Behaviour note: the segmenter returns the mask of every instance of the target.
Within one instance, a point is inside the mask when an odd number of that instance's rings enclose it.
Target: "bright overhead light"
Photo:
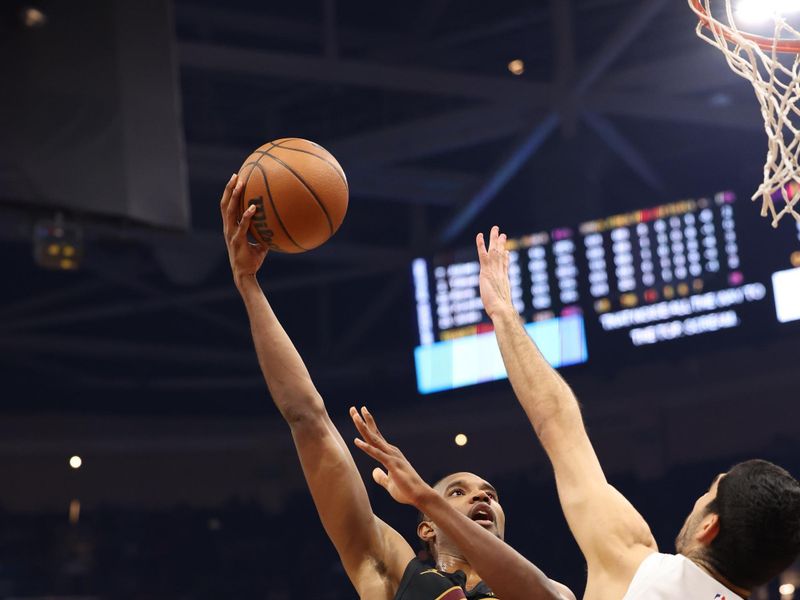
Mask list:
[[[524,61],[520,59],[514,59],[508,63],[508,70],[513,74],[518,76],[523,74],[525,69]]]
[[[80,468],[82,464],[82,460],[80,456],[74,455],[69,459],[69,463],[72,468],[76,469]]]
[[[41,27],[45,25],[47,21],[46,15],[38,9],[33,7],[28,7],[22,10],[22,20],[26,26],[32,28]]]
[[[460,433],[455,436],[454,442],[455,440],[456,445],[460,446],[464,446],[468,443],[468,438],[465,434],[461,433]]]
[[[779,593],[783,596],[790,596],[794,594],[795,590],[795,586],[790,583],[785,583],[779,586]]]
[[[777,16],[785,16],[791,13],[800,11],[797,0],[740,0],[736,6],[736,16],[743,24],[755,24],[764,22],[773,19]]]

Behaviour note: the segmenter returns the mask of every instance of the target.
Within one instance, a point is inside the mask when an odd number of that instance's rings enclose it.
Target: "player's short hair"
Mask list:
[[[714,569],[734,585],[750,589],[766,583],[790,565],[800,552],[800,483],[783,468],[764,460],[751,460],[734,465],[719,481],[716,498],[709,504],[706,510],[719,516],[719,533],[709,546],[706,558]]]
[[[419,552],[423,553],[423,558],[433,560],[434,554],[433,549],[430,544],[430,543],[420,539],[421,547]],[[417,516],[417,527],[424,521],[430,521],[430,518],[421,511],[418,511]],[[449,473],[439,478],[431,487],[435,489],[438,485],[453,473]]]

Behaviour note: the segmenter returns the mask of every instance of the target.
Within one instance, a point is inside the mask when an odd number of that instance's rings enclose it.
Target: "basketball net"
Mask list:
[[[777,227],[782,217],[790,214],[800,223],[800,124],[800,31],[789,25],[781,15],[774,14],[774,38],[765,38],[741,31],[736,25],[731,0],[725,0],[725,23],[711,12],[710,0],[689,0],[690,5],[700,18],[696,33],[700,38],[721,50],[733,71],[753,84],[760,106],[769,143],[763,183],[752,197],[752,201],[762,200],[761,217],[771,216],[773,227]]]

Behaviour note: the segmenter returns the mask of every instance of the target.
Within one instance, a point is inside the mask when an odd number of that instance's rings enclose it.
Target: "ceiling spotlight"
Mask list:
[[[779,593],[784,597],[793,595],[795,591],[795,586],[791,583],[785,583],[779,586]]]
[[[23,23],[28,27],[33,28],[41,27],[45,25],[47,21],[46,15],[38,9],[34,7],[28,7],[23,9],[21,15]]]
[[[796,0],[740,0],[736,6],[736,17],[746,24],[758,24],[778,17],[782,17],[790,13],[800,10]]]
[[[461,433],[460,433],[456,435],[454,440],[456,445],[460,446],[464,446],[468,443],[468,438],[465,434]]]
[[[520,59],[515,59],[510,61],[507,66],[509,71],[513,74],[517,76],[522,75],[525,69],[524,61]]]
[[[74,455],[69,460],[69,465],[74,469],[78,469],[80,468],[82,464],[82,460],[80,456]]]

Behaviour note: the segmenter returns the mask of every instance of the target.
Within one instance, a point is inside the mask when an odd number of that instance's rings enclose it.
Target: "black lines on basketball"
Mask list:
[[[288,239],[298,248],[303,251],[308,250],[296,242],[296,241],[289,232],[282,220],[279,212],[276,208],[270,188],[266,170],[264,168],[260,163],[261,158],[259,161],[255,163],[254,169],[257,168],[263,177],[265,189],[267,193],[267,197],[278,224]]]
[[[349,187],[345,177],[344,176],[339,167],[325,157],[302,149],[282,146],[280,145],[273,146],[282,150],[297,152],[309,155],[323,161],[330,166],[342,181],[349,192]],[[267,151],[266,154],[274,156]]]
[[[306,188],[325,215],[330,231],[331,235],[334,233],[335,229],[328,211],[310,184],[303,178],[301,174],[279,158],[267,152],[266,155],[292,173],[302,185]]]

